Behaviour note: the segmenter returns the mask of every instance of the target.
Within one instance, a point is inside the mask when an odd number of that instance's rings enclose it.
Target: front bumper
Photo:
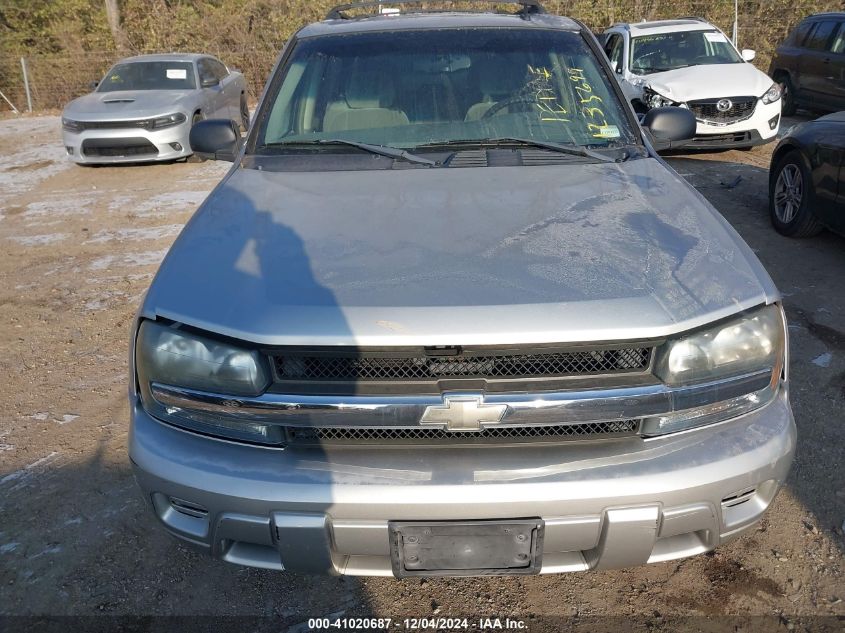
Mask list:
[[[765,106],[759,99],[752,116],[748,119],[727,125],[716,125],[698,121],[695,138],[685,147],[694,148],[734,148],[751,147],[768,143],[774,141],[777,137],[780,123],[781,99]]]
[[[148,131],[141,128],[127,128],[93,129],[75,133],[63,129],[63,141],[68,159],[79,164],[96,164],[129,163],[176,160],[192,154],[189,139],[191,124],[189,120],[181,124],[155,131]]]
[[[432,521],[539,517],[546,522],[541,573],[617,568],[680,558],[708,551],[748,530],[760,519],[786,478],[795,450],[796,431],[785,387],[771,403],[752,413],[710,427],[649,440],[634,438],[560,443],[438,447],[277,449],[251,446],[207,438],[166,425],[148,416],[137,400],[133,402],[129,447],[136,478],[160,521],[170,533],[219,558],[243,565],[281,570],[358,575],[392,575],[388,521]]]

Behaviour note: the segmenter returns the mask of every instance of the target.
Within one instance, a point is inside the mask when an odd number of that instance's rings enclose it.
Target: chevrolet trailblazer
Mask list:
[[[234,163],[173,244],[140,308],[132,337],[129,452],[138,482],[160,523],[174,536],[228,562],[271,569],[358,575],[538,574],[633,566],[705,553],[754,527],[784,483],[795,451],[796,432],[788,397],[787,331],[778,291],[753,253],[724,219],[654,152],[695,135],[694,115],[681,108],[654,108],[638,123],[592,33],[578,21],[546,14],[536,0],[520,0],[512,13],[422,12],[406,1],[384,15],[379,1],[337,7],[324,20],[301,29],[283,49],[245,140],[231,120],[205,120],[192,129],[194,151]]]

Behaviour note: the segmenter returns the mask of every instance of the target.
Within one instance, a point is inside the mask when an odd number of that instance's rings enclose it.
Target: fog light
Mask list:
[[[776,116],[769,120],[769,126],[771,130],[775,130],[777,126],[779,121],[780,115],[776,115]]]
[[[74,154],[74,150],[73,147],[69,146],[66,146],[66,151],[68,155],[72,155]]]
[[[183,148],[180,143],[176,142],[169,143],[169,145],[176,151],[182,151]]]

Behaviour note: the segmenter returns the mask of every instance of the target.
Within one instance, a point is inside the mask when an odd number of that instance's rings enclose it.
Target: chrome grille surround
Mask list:
[[[744,121],[752,117],[756,108],[757,98],[749,96],[740,96],[738,97],[730,97],[731,107],[725,111],[720,111],[716,106],[723,99],[709,99],[689,101],[687,104],[697,120],[703,123],[716,126],[725,126]]]
[[[714,396],[722,401],[767,389],[772,379],[770,370],[680,388],[657,384],[626,387],[535,393],[483,394],[483,403],[505,405],[507,410],[499,421],[483,423],[474,431],[448,430],[447,424],[421,424],[427,407],[443,405],[444,397],[466,393],[408,396],[329,396],[267,393],[257,397],[243,397],[209,393],[154,383],[147,385],[145,399],[148,410],[161,420],[186,420],[203,427],[202,431],[213,435],[220,422],[228,420],[244,423],[269,424],[284,431],[283,435],[290,441],[290,432],[313,443],[333,442],[372,444],[429,441],[557,441],[569,439],[593,439],[640,434],[640,422],[649,418],[687,411],[714,402]]]

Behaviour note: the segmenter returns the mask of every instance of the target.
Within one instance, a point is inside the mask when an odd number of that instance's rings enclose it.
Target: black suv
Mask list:
[[[777,49],[769,70],[769,75],[783,85],[784,91],[782,113],[791,116],[799,105],[818,110],[836,111],[845,109],[845,12],[815,14],[803,20]]]

